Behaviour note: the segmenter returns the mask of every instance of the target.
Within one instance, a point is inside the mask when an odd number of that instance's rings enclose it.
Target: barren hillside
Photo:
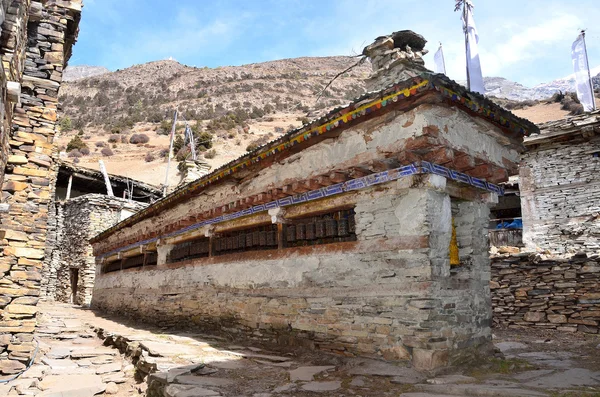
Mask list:
[[[86,144],[90,154],[84,149],[62,155],[67,159],[88,167],[97,168],[99,159],[103,159],[109,172],[124,175],[157,185],[163,183],[166,167],[165,151],[168,146],[168,134],[174,110],[178,109],[180,113],[178,133],[183,133],[185,119],[194,131],[198,141],[207,143],[198,147],[203,153],[200,157],[214,168],[243,154],[248,148],[272,139],[330,107],[348,102],[364,91],[364,80],[370,71],[370,65],[362,65],[339,77],[325,92],[317,103],[317,96],[334,76],[356,62],[354,57],[325,57],[321,58],[299,58],[233,67],[197,68],[182,65],[174,61],[159,61],[131,67],[126,69],[65,83],[61,93],[63,112],[63,131],[58,144],[66,148],[76,135]],[[149,141],[136,144],[129,143],[133,135],[146,135]],[[175,163],[170,172],[170,186],[174,185],[178,179]],[[184,149],[180,151],[179,160],[187,155]]]

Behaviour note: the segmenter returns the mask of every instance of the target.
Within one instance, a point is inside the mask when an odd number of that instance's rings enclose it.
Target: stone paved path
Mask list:
[[[174,332],[103,317],[90,310],[55,303],[42,305],[36,338],[40,343],[40,352],[33,367],[15,381],[0,385],[0,395],[31,395],[47,397],[81,397],[97,395],[171,397],[218,396],[272,397],[299,396],[391,396],[411,397],[478,396],[550,397],[600,396],[600,339],[596,336],[577,336],[536,339],[535,335],[497,331],[496,346],[504,353],[505,359],[496,358],[461,371],[433,377],[405,367],[374,360],[339,357],[311,351],[282,350],[232,341],[228,338],[191,332]]]

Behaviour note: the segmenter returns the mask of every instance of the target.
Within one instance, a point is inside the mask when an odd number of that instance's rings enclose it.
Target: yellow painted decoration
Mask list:
[[[452,229],[450,245],[449,249],[450,257],[450,265],[453,266],[460,266],[459,249],[458,247],[456,230],[454,223],[454,218],[452,218]]]

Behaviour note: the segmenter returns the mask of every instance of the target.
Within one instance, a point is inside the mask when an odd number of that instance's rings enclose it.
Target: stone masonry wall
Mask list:
[[[36,306],[40,292],[41,271],[46,241],[49,207],[55,175],[53,139],[56,131],[58,96],[63,70],[71,53],[71,48],[76,38],[82,5],[80,0],[47,0],[43,2],[14,0],[10,3],[2,29],[2,58],[4,70],[8,79],[21,84],[19,103],[12,114],[7,113],[8,121],[12,128],[8,137],[5,130],[1,140],[3,153],[7,153],[6,164],[0,171],[3,178],[0,208],[0,306],[2,310],[0,324],[0,372],[6,374],[18,372],[24,368],[35,348],[32,334],[35,328]],[[3,8],[9,2],[2,1]]]
[[[592,141],[577,144],[571,143],[560,145],[547,146],[529,151],[524,154],[520,175],[520,183],[524,230],[523,241],[532,252],[538,248],[558,254],[584,252],[600,252],[600,159],[592,154],[600,151],[600,142]]]
[[[458,221],[465,265],[463,269],[450,272],[449,253],[452,207],[450,197],[444,190],[445,184],[405,186],[406,181],[400,181],[385,188],[368,189],[357,194],[352,200],[355,204],[357,242],[338,247],[328,245],[249,253],[247,257],[234,260],[226,256],[196,260],[181,265],[160,263],[155,267],[131,269],[104,274],[97,273],[92,306],[101,310],[129,316],[165,326],[191,326],[195,328],[223,330],[233,335],[271,342],[297,344],[347,355],[373,356],[393,360],[412,360],[416,367],[429,369],[446,365],[462,357],[463,349],[487,347],[490,341],[489,269],[486,255],[477,255],[486,251],[482,229],[487,223],[486,203],[456,203]]]
[[[121,215],[123,208],[134,213],[146,207],[144,203],[131,202],[120,198],[97,194],[88,194],[57,204],[58,209],[57,220],[59,227],[57,242],[52,251],[51,262],[46,269],[43,284],[46,284],[47,297],[58,301],[67,302],[88,306],[91,302],[96,270],[95,259],[89,239],[117,223],[121,220]],[[78,269],[78,286],[74,300],[71,282],[71,269]]]
[[[584,254],[575,256],[569,259],[544,259],[534,254],[523,253],[511,256],[500,256],[492,258],[492,280],[491,285],[493,309],[493,321],[496,326],[515,328],[528,328],[556,329],[563,332],[581,332],[597,334],[599,330],[600,318],[600,258],[596,255],[589,258]]]

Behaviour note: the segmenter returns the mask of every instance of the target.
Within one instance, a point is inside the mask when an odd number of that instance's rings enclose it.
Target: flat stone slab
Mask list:
[[[292,360],[288,357],[284,357],[280,356],[270,355],[259,354],[251,352],[246,352],[220,351],[225,354],[229,354],[245,358],[252,358],[265,360],[275,362],[286,362]]]
[[[182,385],[170,385],[165,388],[165,397],[204,397],[219,396],[222,395],[218,392],[213,390],[197,387]]]
[[[548,394],[537,391],[521,388],[514,388],[490,385],[468,384],[457,385],[457,384],[436,385],[424,384],[414,385],[418,390],[429,393],[440,394],[448,394],[462,396],[487,397],[546,397]]]
[[[46,352],[46,357],[50,358],[51,359],[61,359],[69,357],[71,353],[72,348],[66,347],[53,347],[47,354]]]
[[[324,382],[312,382],[302,385],[302,390],[310,391],[315,392],[322,392],[333,391],[337,390],[341,388],[341,381],[326,381]]]
[[[400,394],[400,397],[456,397],[456,395],[444,394],[418,393],[403,393],[405,394]]]
[[[456,397],[456,395],[444,394],[418,393],[403,393],[405,394],[400,394],[400,397]]]
[[[46,377],[38,383],[38,388],[45,392],[37,395],[45,397],[91,397],[97,394],[104,392],[106,386],[102,381],[101,377],[96,375],[51,375]]]
[[[100,365],[107,364],[113,362],[115,358],[114,356],[106,355],[100,355],[102,356],[95,357],[90,360],[92,364],[96,365]]]
[[[472,377],[460,375],[445,375],[447,376],[442,376],[435,378],[427,379],[427,383],[436,385],[453,384],[470,383],[474,383],[478,380]]]
[[[122,367],[122,363],[120,362],[115,362],[113,363],[112,363],[101,365],[96,369],[96,374],[100,375],[109,373],[121,371]]]
[[[565,369],[574,367],[575,363],[571,360],[572,354],[568,352],[559,352],[561,351],[552,353],[548,352],[531,352],[521,353],[516,356],[532,363],[557,368],[565,368]]]
[[[507,341],[509,342],[502,342],[493,344],[504,353],[513,350],[523,349],[527,349],[528,347],[527,345],[519,342],[513,342]]]
[[[84,348],[76,348],[72,350],[71,355],[72,358],[91,358],[106,355],[110,355],[114,356],[117,355],[118,351],[114,349],[110,348],[98,347],[92,348],[86,347]]]
[[[211,386],[222,387],[231,385],[235,383],[233,379],[219,378],[207,376],[183,375],[175,377],[174,383],[177,384],[189,385],[198,386]]]
[[[564,371],[558,371],[550,375],[537,378],[525,383],[525,386],[532,387],[537,387],[549,389],[562,389],[572,387],[577,387],[596,386],[600,385],[600,372],[594,372],[586,369],[578,368],[574,368]]]
[[[553,373],[556,370],[531,370],[533,371],[528,371],[513,375],[512,374],[512,378],[521,381],[525,381],[529,380]]]
[[[363,361],[362,365],[353,368],[348,371],[349,374],[354,375],[373,376],[394,377],[395,383],[401,383],[414,384],[425,380],[425,376],[419,372],[413,369],[394,365],[390,363],[372,360]]]
[[[140,345],[143,349],[147,350],[150,356],[159,357],[166,357],[177,356],[181,355],[190,354],[190,346],[186,345],[182,345],[173,343],[169,343],[143,340],[145,341],[140,341]]]
[[[79,365],[75,362],[69,359],[53,359],[44,357],[43,359],[42,357],[42,363],[47,365],[52,369],[54,370],[59,369],[74,369],[79,368]]]
[[[304,367],[300,367],[296,369],[289,371],[290,381],[294,382],[295,381],[312,381],[315,375],[327,371],[331,370],[335,370],[335,366],[306,366]]]

